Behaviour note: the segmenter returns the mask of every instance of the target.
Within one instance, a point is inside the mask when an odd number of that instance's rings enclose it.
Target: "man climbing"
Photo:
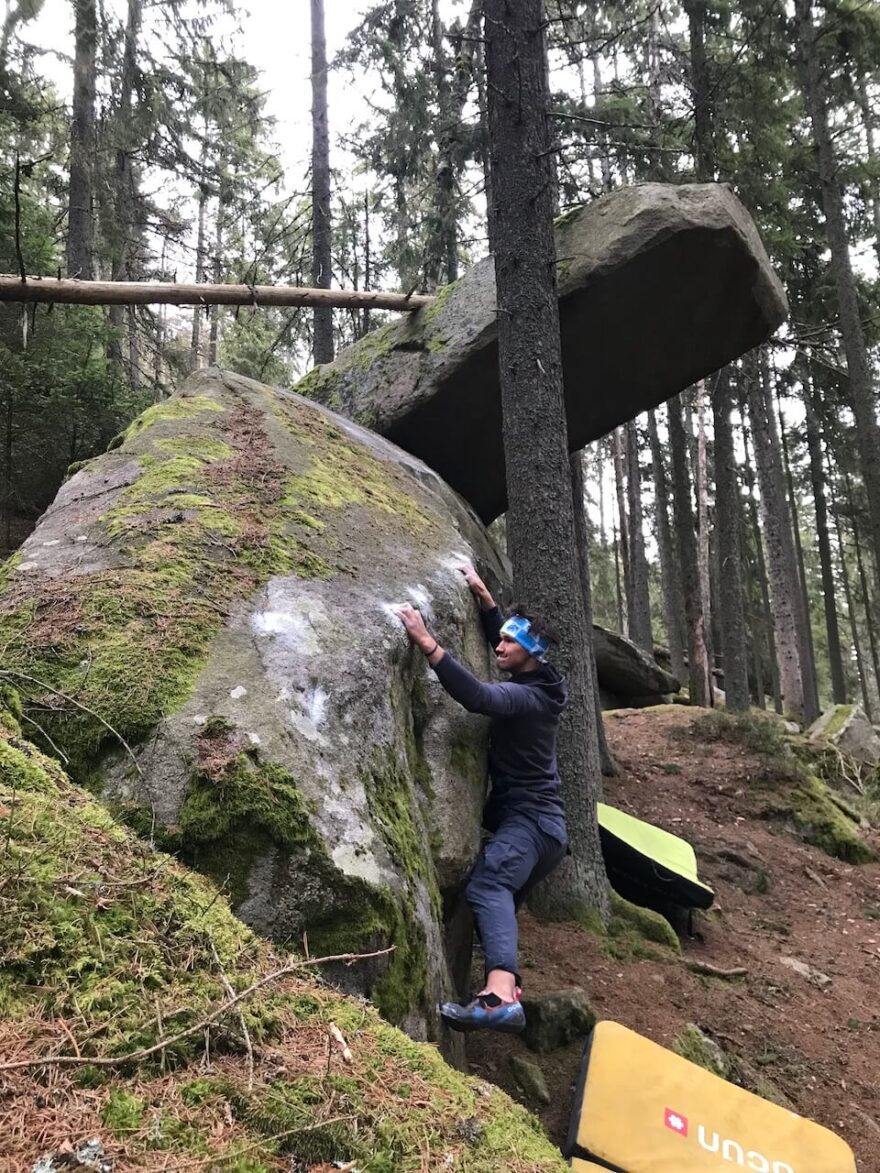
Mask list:
[[[560,717],[568,698],[565,680],[545,659],[553,636],[541,618],[515,606],[506,622],[486,585],[470,565],[459,568],[479,604],[484,631],[495,651],[497,666],[511,677],[508,683],[483,683],[449,654],[429,632],[419,611],[407,604],[396,609],[411,642],[421,650],[446,691],[467,710],[491,716],[489,762],[491,788],[482,823],[491,836],[482,847],[467,884],[465,896],[473,911],[485,958],[486,977],[482,990],[465,1003],[443,1003],[440,1014],[452,1029],[466,1031],[485,1028],[508,1032],[522,1031],[526,1018],[519,1000],[521,981],[517,971],[517,909],[529,892],[561,862],[567,851],[567,834],[556,759],[556,738]]]

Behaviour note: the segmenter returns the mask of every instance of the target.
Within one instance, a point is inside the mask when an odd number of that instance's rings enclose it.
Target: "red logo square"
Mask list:
[[[666,1127],[682,1136],[687,1137],[688,1133],[688,1119],[680,1113],[668,1108],[665,1111],[665,1117],[664,1122]]]

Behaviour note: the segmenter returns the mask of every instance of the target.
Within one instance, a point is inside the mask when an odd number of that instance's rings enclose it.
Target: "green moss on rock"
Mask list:
[[[731,1065],[722,1048],[693,1024],[688,1023],[676,1037],[671,1046],[672,1051],[691,1062],[722,1078],[727,1078],[730,1072]]]
[[[751,795],[763,817],[791,825],[804,840],[819,848],[827,854],[853,864],[869,863],[876,856],[859,835],[858,824],[844,813],[833,799],[825,783],[813,775],[805,774],[793,782],[785,780],[774,786],[772,777],[765,779],[752,789]]]
[[[63,1096],[70,1135],[94,1135],[104,1127],[132,1167],[157,1149],[182,1165],[192,1158],[238,1173],[272,1173],[317,1161],[357,1162],[363,1170],[417,1173],[426,1151],[448,1154],[455,1167],[474,1173],[560,1171],[565,1165],[534,1119],[503,1096],[445,1066],[434,1048],[413,1042],[378,1018],[375,1010],[314,981],[306,968],[258,986],[235,1010],[223,1011],[228,989],[247,991],[292,958],[280,958],[234,918],[212,885],[128,834],[36,750],[0,733],[11,754],[9,769],[0,775],[0,803],[13,808],[0,895],[0,1053],[14,1041],[16,1056],[81,1055],[83,1060],[128,1055],[193,1027],[193,1034],[143,1059],[130,1059],[113,1066],[60,1068],[53,1075],[54,1095]],[[11,1161],[17,1115],[33,1124],[35,1107],[46,1088],[36,1067],[18,1074],[4,1103],[5,1119],[14,1125],[3,1143]],[[353,1054],[344,1065],[327,1030],[331,1022],[343,1031]],[[243,1044],[238,1010],[243,1013],[254,1045],[252,1071]],[[70,1093],[75,1085],[91,1087],[87,1096]],[[53,1116],[58,1110],[53,1099],[44,1109]]]

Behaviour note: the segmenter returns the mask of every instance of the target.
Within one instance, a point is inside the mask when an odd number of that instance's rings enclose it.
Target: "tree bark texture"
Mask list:
[[[876,109],[872,109],[871,100],[868,94],[865,76],[862,72],[855,87],[862,116],[867,148],[867,157],[873,177],[869,180],[868,199],[871,205],[875,236],[875,247],[878,265],[880,265],[880,173],[877,168],[878,157],[874,138],[875,122],[877,115]]]
[[[802,384],[806,423],[806,434],[819,555],[833,703],[838,704],[846,703],[847,693],[841,646],[835,584],[828,524],[828,511],[826,498],[824,465],[819,426],[814,399],[814,392],[808,372],[804,372]]]
[[[90,281],[94,275],[93,261],[94,249],[93,188],[95,157],[95,93],[97,25],[95,0],[74,0],[75,24],[75,47],[71,128],[68,206],[68,233],[66,267],[68,276]]]
[[[752,546],[755,552],[756,572],[761,599],[762,628],[766,641],[775,711],[781,715],[783,711],[782,695],[773,619],[768,582],[767,562],[765,557],[761,529],[755,495],[756,478],[750,445],[749,430],[746,423],[745,407],[741,404],[745,458],[744,468],[748,493],[748,520],[750,525]]]
[[[137,200],[137,177],[132,163],[136,145],[133,138],[132,104],[137,77],[137,53],[142,17],[142,0],[128,0],[128,4],[118,107],[116,111],[114,130],[115,139],[114,196],[113,201],[114,221],[108,234],[111,244],[111,279],[115,281],[135,278],[135,208]],[[109,319],[117,334],[109,346],[110,360],[122,365],[122,332],[127,321],[129,351],[128,374],[133,387],[139,384],[139,365],[136,333],[137,323],[133,311],[120,306],[110,306]]]
[[[589,638],[585,647],[590,666],[589,675],[596,720],[597,743],[602,775],[615,776],[617,770],[606,739],[600,699],[597,670],[592,633],[593,622],[589,548],[589,529],[586,509],[585,462],[585,450],[570,454],[573,503],[578,565],[585,608],[585,622]],[[600,789],[596,797],[602,798]]]
[[[749,412],[759,485],[771,604],[783,707],[785,714],[799,722],[804,721],[804,702],[797,614],[801,597],[795,558],[795,553],[778,440],[773,446],[773,416],[765,387],[755,360],[747,377]]]
[[[714,648],[712,618],[712,588],[710,570],[710,532],[709,519],[707,450],[705,424],[705,383],[702,379],[693,389],[693,396],[697,409],[697,432],[695,450],[694,472],[697,508],[698,570],[704,619],[704,629],[708,662],[711,670],[714,666]]]
[[[0,302],[52,303],[104,305],[114,304],[239,305],[369,307],[410,312],[434,303],[434,296],[367,290],[327,290],[285,285],[261,286],[205,283],[181,284],[166,282],[125,282],[81,281],[29,275],[24,282],[19,276],[0,275]]]
[[[573,501],[563,391],[552,216],[553,196],[549,159],[550,143],[544,40],[545,14],[542,0],[486,0],[485,19],[489,140],[495,208],[495,264],[499,333],[499,359],[508,500],[508,543],[516,592],[563,630],[558,664],[568,679],[570,701],[560,729],[559,761],[573,853],[544,888],[541,900],[543,910],[563,917],[586,905],[608,915],[607,883],[598,835],[595,810],[600,782],[595,713],[591,693],[590,666],[584,650],[589,640],[582,587],[577,565]]]
[[[790,504],[798,581],[800,589],[799,644],[804,696],[804,723],[809,725],[819,717],[820,711],[815,663],[815,652],[810,615],[809,594],[796,493],[789,452],[787,436],[781,405],[777,394],[778,436],[782,453],[788,498]],[[776,416],[772,416],[769,397],[768,406],[772,417],[771,422],[775,429]]]
[[[311,75],[312,97],[312,216],[313,253],[312,282],[316,288],[330,289],[332,280],[331,233],[331,210],[326,45],[323,0],[311,0]],[[326,307],[315,307],[313,322],[313,356],[315,364],[332,362],[334,356],[332,308]]]
[[[726,706],[730,711],[747,711],[749,706],[747,650],[742,581],[742,554],[740,542],[740,515],[739,486],[734,450],[731,420],[732,400],[729,372],[726,368],[715,377],[712,398],[714,433],[714,463],[716,498],[716,540],[719,564],[719,603],[722,663]]]
[[[655,501],[654,515],[655,535],[659,554],[666,634],[672,673],[682,683],[686,680],[684,614],[684,596],[681,578],[680,560],[670,526],[669,515],[669,493],[666,468],[658,432],[655,413],[652,409],[648,414],[648,430],[651,451]]]
[[[204,150],[203,148],[202,169],[202,182],[199,189],[198,207],[195,278],[197,284],[204,282],[205,270],[205,223],[208,194],[204,176]],[[199,369],[202,365],[201,337],[202,317],[202,308],[198,305],[193,309],[190,354],[191,370]]]
[[[635,421],[630,421],[625,425],[627,480],[627,494],[629,510],[629,521],[631,590],[628,619],[630,638],[652,656],[654,645],[651,620],[647,559],[645,553],[639,453],[639,440]]]
[[[880,440],[875,407],[876,390],[869,360],[849,250],[843,204],[843,194],[828,121],[827,102],[817,42],[818,32],[813,22],[812,0],[795,0],[795,7],[802,85],[812,127],[832,271],[837,294],[841,331],[847,362],[849,393],[856,421],[856,433],[869,510],[872,548],[876,582],[880,573]]]
[[[858,630],[855,602],[847,562],[847,552],[840,520],[840,514],[833,487],[833,481],[829,479],[828,484],[832,518],[834,522],[841,579],[847,610],[853,651],[855,655],[864,709],[870,720],[874,721],[873,710],[861,642]]]
[[[633,639],[629,624],[631,612],[632,585],[631,548],[627,510],[626,476],[624,462],[621,428],[616,428],[612,434],[613,456],[618,513],[618,525],[620,537],[620,550],[627,619],[626,634]],[[620,630],[623,634],[623,625]]]
[[[688,445],[683,422],[681,397],[675,397],[668,402],[668,413],[673,480],[673,501],[676,532],[678,536],[683,578],[688,639],[689,695],[691,704],[706,707],[713,706],[714,697],[704,629],[704,619],[697,558],[697,545],[690,478]]]
[[[694,120],[694,155],[696,178],[701,181],[708,181],[714,178],[713,120],[705,41],[705,25],[707,10],[706,0],[684,0],[683,6],[687,15],[691,65],[691,86]]]
[[[845,486],[855,554],[865,620],[871,654],[875,690],[880,696],[880,658],[870,590],[863,555],[860,531],[850,477],[845,472]]]

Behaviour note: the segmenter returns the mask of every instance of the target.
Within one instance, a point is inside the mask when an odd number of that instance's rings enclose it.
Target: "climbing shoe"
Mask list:
[[[519,1033],[524,1029],[526,1021],[523,1007],[519,1001],[503,1002],[496,994],[481,994],[464,1003],[450,1002],[441,1004],[440,1011],[442,1020],[453,1030],[464,1032],[485,1029],[508,1033]]]

